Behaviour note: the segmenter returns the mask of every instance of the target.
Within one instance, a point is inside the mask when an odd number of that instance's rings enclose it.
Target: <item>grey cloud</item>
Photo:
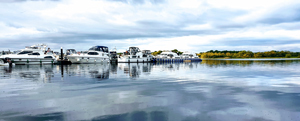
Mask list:
[[[268,15],[267,15],[258,22],[260,22],[266,24],[275,24],[291,22],[299,22],[300,20],[300,4],[294,4],[296,5],[286,6],[282,7],[277,9],[278,10],[273,11]]]
[[[264,38],[266,39],[258,38],[226,38],[222,40],[224,41],[219,41],[215,44],[217,45],[230,46],[272,46],[279,45],[292,44],[296,44],[300,43],[300,40],[294,40],[283,38],[274,39],[272,38]]]

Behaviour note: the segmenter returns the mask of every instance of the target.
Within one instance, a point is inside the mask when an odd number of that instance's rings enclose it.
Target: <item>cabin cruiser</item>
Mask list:
[[[34,64],[51,64],[55,63],[55,54],[52,53],[54,52],[50,50],[50,48],[49,47],[46,51],[47,45],[43,44],[37,44],[39,45],[34,45],[25,47],[25,49],[22,49],[19,53],[15,54],[4,55],[0,56],[0,58],[4,63],[7,61],[11,61],[11,63],[15,63],[17,65]]]
[[[150,62],[151,60],[150,56],[145,54],[137,47],[129,47],[129,50],[125,51],[118,59],[118,62],[134,63],[143,62]]]
[[[110,52],[110,57],[109,55],[110,59],[110,62],[116,63],[118,59],[117,50],[116,48],[112,48],[114,49],[110,50],[109,54]]]
[[[163,52],[159,55],[156,56],[156,58],[165,58],[172,59],[170,58],[175,59],[180,59],[180,55],[179,57],[176,53],[170,51],[167,51]]]
[[[150,57],[150,61],[153,61],[154,57],[151,53],[151,51],[149,50],[142,50],[142,52],[145,56],[146,55]]]
[[[185,52],[181,55],[182,60],[183,59],[192,58],[197,58],[198,59],[199,58],[195,53]]]
[[[109,62],[109,58],[108,47],[104,46],[95,46],[91,48],[85,53],[76,53],[68,55],[67,54],[67,58],[70,62],[71,60],[71,63],[76,64],[82,64],[99,63],[107,63]]]

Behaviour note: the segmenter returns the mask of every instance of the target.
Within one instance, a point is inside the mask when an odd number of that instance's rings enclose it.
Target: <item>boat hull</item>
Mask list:
[[[98,57],[97,59],[97,57],[93,57],[92,59],[92,57],[88,58],[76,57],[72,57],[74,58],[70,58],[67,60],[71,61],[72,64],[90,64],[105,63],[109,63],[109,58]]]
[[[118,58],[118,62],[121,63],[141,63],[146,62],[150,62],[153,60],[149,57],[139,58],[124,58],[120,57],[122,58]]]
[[[44,58],[9,58],[13,64],[14,62],[16,66],[17,65],[31,65],[46,64],[54,64],[56,60],[49,58],[50,59]]]

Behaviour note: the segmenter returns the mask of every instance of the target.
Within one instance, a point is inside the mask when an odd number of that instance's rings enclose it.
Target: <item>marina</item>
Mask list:
[[[300,14],[300,0],[234,0],[230,1],[218,0],[181,0],[177,1],[169,0],[0,0],[0,121],[300,121]]]
[[[78,52],[74,49],[66,49],[65,54],[62,47],[60,52],[53,52],[49,47],[47,51],[47,44],[39,44],[35,45],[29,46],[19,52],[15,54],[9,54],[1,55],[0,58],[1,59],[0,64],[2,66],[17,65],[40,64],[38,65],[49,64],[86,64],[109,63],[133,63],[166,62],[198,62],[202,60],[194,53],[185,53],[180,56],[176,53],[170,51],[164,52],[157,56],[153,56],[150,50],[141,50],[137,47],[129,47],[129,49],[122,53],[118,54],[116,47],[109,51],[109,48],[105,46],[94,46],[89,49],[90,50]]]

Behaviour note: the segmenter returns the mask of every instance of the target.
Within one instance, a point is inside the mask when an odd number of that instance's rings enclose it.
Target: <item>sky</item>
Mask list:
[[[0,50],[19,50],[31,45],[43,43],[48,45],[52,50],[59,51],[60,48],[68,49],[73,48],[80,51],[88,50],[90,47],[98,45],[108,46],[110,50],[116,47],[119,53],[131,46],[136,46],[143,50],[168,50],[177,49],[181,51],[199,52],[203,52],[211,50],[237,50],[264,51],[277,50],[300,51],[300,0],[0,0]]]

